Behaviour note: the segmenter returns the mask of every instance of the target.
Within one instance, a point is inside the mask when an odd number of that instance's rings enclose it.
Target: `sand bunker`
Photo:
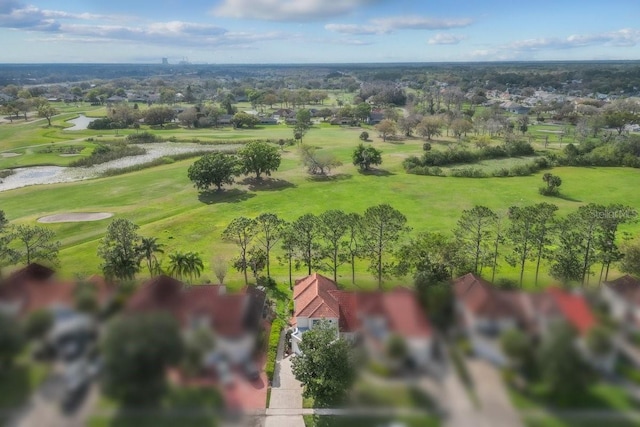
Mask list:
[[[111,213],[63,213],[39,218],[37,221],[41,223],[56,223],[79,222],[85,222],[98,221],[110,218],[114,215]]]
[[[0,153],[0,157],[4,158],[8,158],[17,157],[21,155],[22,154],[16,153],[6,152],[4,153]]]

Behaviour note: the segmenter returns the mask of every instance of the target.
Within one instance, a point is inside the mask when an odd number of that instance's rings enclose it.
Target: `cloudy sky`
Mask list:
[[[111,63],[159,63],[163,56],[175,63],[185,57],[195,63],[285,63],[552,60],[640,59],[640,0],[539,0],[527,3],[516,0],[125,0],[0,0],[0,63],[94,62]]]

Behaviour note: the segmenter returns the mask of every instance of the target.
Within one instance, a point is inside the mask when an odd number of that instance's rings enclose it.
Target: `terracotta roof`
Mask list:
[[[632,302],[637,305],[640,305],[640,280],[634,277],[629,275],[625,275],[613,281],[605,282],[605,286],[607,286],[612,290],[618,294],[624,299]]]
[[[296,282],[294,289],[295,312],[293,316],[298,317],[331,318],[340,318],[338,301],[332,296],[331,291],[338,290],[337,285],[330,279],[316,273]]]
[[[477,316],[489,318],[505,318],[526,321],[527,317],[526,310],[519,296],[517,291],[505,291],[497,289],[489,282],[471,273],[454,280],[453,285],[453,289],[457,300],[466,306],[466,308]]]
[[[596,323],[595,317],[583,296],[570,293],[558,288],[551,288],[547,291],[553,298],[559,310],[567,321],[577,329],[579,333],[584,334],[590,330]]]
[[[352,292],[339,290],[333,281],[317,273],[296,282],[294,289],[294,297],[296,304],[295,317],[330,317],[339,319],[339,327],[341,332],[354,332],[360,329],[362,318],[375,316],[385,318],[390,330],[406,337],[422,337],[431,336],[432,332],[431,326],[420,306],[414,292],[405,288],[398,288],[390,292]]]
[[[0,287],[0,302],[17,305],[20,315],[25,315],[37,310],[46,309],[56,305],[63,305],[69,307],[73,307],[75,303],[75,291],[78,284],[73,281],[63,281],[55,279],[53,270],[37,264],[32,264],[11,274]],[[99,303],[105,302],[113,293],[114,288],[98,276],[94,276],[88,280],[89,285],[94,285],[97,289],[97,296]]]
[[[339,311],[339,328],[341,332],[352,332],[359,329],[360,325],[357,313],[358,302],[356,297],[356,293],[343,291],[340,290],[330,291],[333,298],[334,298],[338,301]]]
[[[389,293],[378,293],[377,296],[378,301],[373,304],[371,314],[383,316],[388,322],[388,326],[390,330],[404,337],[416,338],[421,337],[430,337],[432,334],[432,328],[427,318],[419,305],[417,297],[415,293],[405,288],[397,288]],[[362,312],[365,316],[368,312],[366,307],[362,307]]]
[[[156,311],[166,311],[173,315],[183,326],[187,326],[192,319],[199,318],[207,320],[214,331],[222,336],[235,336],[257,327],[260,320],[265,299],[264,293],[256,289],[245,289],[242,293],[234,294],[227,294],[224,287],[220,285],[210,285],[186,286],[177,280],[166,276],[159,276],[146,283],[132,296],[127,305],[126,312],[133,313]]]

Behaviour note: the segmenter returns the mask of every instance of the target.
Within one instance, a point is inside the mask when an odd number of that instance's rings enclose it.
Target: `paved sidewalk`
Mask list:
[[[302,387],[299,381],[297,381],[292,372],[291,357],[284,358],[284,343],[286,332],[282,331],[276,359],[276,366],[271,391],[269,407],[266,412],[266,420],[265,427],[304,427],[304,423],[302,415],[303,398],[302,397]]]

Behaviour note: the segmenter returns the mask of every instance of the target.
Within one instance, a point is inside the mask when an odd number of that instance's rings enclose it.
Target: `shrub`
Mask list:
[[[33,339],[41,339],[47,334],[53,325],[54,321],[53,317],[50,311],[41,309],[33,312],[27,317],[25,327],[25,332],[28,338]]]
[[[70,166],[77,167],[86,167],[107,162],[125,157],[141,155],[146,154],[146,150],[140,147],[125,145],[127,144],[117,143],[119,144],[105,145],[102,144],[97,146],[89,157],[83,158],[70,163]]]
[[[510,176],[510,170],[507,168],[501,168],[496,170],[495,170],[492,172],[492,176],[497,177],[506,177]]]
[[[557,197],[560,193],[558,188],[556,187],[540,187],[539,189],[539,193],[544,196]]]
[[[147,132],[143,132],[141,133],[131,134],[126,137],[127,141],[133,143],[141,143],[139,144],[159,142],[162,140],[157,135]]]
[[[468,168],[466,169],[451,169],[450,176],[454,177],[477,178],[484,178],[488,175],[482,170],[478,168]]]
[[[265,371],[270,382],[272,381],[274,376],[277,353],[280,337],[281,332],[284,327],[284,323],[281,319],[277,318],[272,322],[271,329],[269,336],[268,346],[267,353],[267,359]]]
[[[88,129],[95,130],[99,130],[112,129],[114,123],[111,119],[107,118],[100,118],[95,120],[88,124]]]
[[[469,164],[484,160],[533,155],[535,152],[532,146],[528,143],[524,141],[512,141],[500,146],[492,146],[484,147],[476,151],[464,149],[456,149],[443,152],[430,150],[430,146],[424,145],[423,148],[426,152],[419,158],[412,156],[406,159],[403,163],[406,171],[416,170],[416,166],[443,166],[455,164]]]

